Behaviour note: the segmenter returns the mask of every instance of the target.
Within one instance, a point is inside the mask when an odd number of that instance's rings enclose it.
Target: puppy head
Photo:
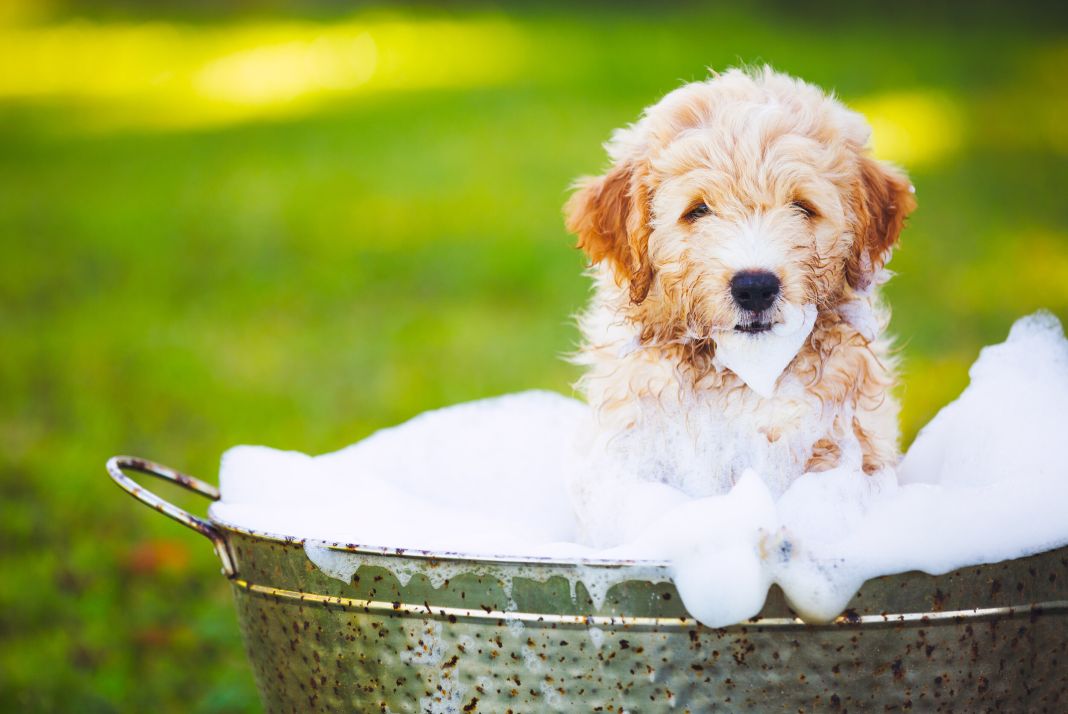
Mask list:
[[[870,130],[863,118],[813,86],[766,69],[751,74],[737,69],[675,90],[645,112],[636,125],[617,131],[606,147],[614,164],[605,175],[580,181],[566,208],[568,226],[593,263],[606,265],[618,285],[627,287],[625,312],[642,326],[645,339],[704,340],[722,330],[763,331],[780,321],[784,304],[814,304],[824,312],[870,286],[897,241],[905,218],[915,205],[910,184],[903,173],[868,156]]]

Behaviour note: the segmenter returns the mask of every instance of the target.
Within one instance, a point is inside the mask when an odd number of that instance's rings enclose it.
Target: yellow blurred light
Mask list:
[[[962,112],[950,96],[931,90],[917,90],[884,93],[849,102],[850,106],[865,115],[872,127],[872,144],[874,153],[878,158],[894,162],[910,168],[936,162],[956,152],[964,144]]]
[[[1022,229],[992,241],[996,248],[981,259],[971,260],[949,275],[944,287],[949,293],[946,304],[963,313],[974,314],[1003,309],[1020,315],[1043,307],[1060,314],[1068,309],[1068,234],[1047,229]]]
[[[311,41],[298,41],[277,45],[262,46],[228,55],[209,63],[194,76],[193,83],[197,93],[208,99],[248,104],[269,104],[289,101],[306,94],[336,91],[350,91],[367,82],[374,72],[377,56],[375,44],[369,33],[364,32],[354,37],[336,37],[322,36]]]
[[[80,21],[60,25],[37,27],[2,27],[0,33],[0,97],[99,99],[126,96],[151,88],[176,69],[182,41],[179,33],[169,26],[158,24],[99,26]]]
[[[47,17],[54,12],[55,0],[3,0],[0,4],[0,25],[22,23],[39,21]]]
[[[361,92],[492,85],[516,76],[521,66],[523,38],[513,26],[499,19],[405,21],[380,19],[337,23],[283,22],[246,23],[209,28],[167,23],[95,23],[82,21],[40,26],[0,26],[0,102],[21,101],[76,104],[78,128],[108,129],[127,127],[162,129],[223,125],[262,117],[305,114],[324,102]]]

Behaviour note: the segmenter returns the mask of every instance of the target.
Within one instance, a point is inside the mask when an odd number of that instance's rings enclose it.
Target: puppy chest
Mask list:
[[[683,401],[675,406],[653,403],[643,405],[642,416],[626,439],[624,450],[631,462],[639,464],[639,475],[644,480],[662,482],[680,489],[692,496],[716,495],[728,491],[748,468],[761,473],[773,491],[780,492],[801,473],[814,445],[827,435],[830,424],[819,404],[793,399],[765,399],[733,392],[732,398]]]

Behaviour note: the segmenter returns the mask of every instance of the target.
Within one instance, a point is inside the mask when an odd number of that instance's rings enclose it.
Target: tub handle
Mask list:
[[[134,471],[164,479],[215,501],[220,499],[220,491],[210,484],[160,464],[144,459],[128,456],[114,456],[108,460],[106,465],[108,473],[118,486],[138,500],[206,537],[211,541],[222,565],[222,572],[229,578],[233,578],[236,573],[225,539],[217,527],[206,520],[195,516],[163,499],[141,486],[125,474],[124,470]]]

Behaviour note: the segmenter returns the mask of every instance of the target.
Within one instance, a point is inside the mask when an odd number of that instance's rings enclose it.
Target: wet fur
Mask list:
[[[636,124],[618,131],[606,146],[613,165],[604,175],[580,180],[566,208],[567,224],[590,259],[595,286],[592,302],[580,321],[584,343],[577,360],[588,368],[578,386],[596,412],[606,440],[664,419],[711,413],[741,416],[796,465],[789,477],[834,467],[852,452],[867,473],[896,464],[898,457],[897,405],[890,392],[895,382],[895,363],[883,334],[889,316],[876,295],[885,264],[914,203],[911,184],[900,170],[873,159],[868,152],[870,130],[864,119],[816,87],[766,68],[754,71],[733,70],[677,89],[646,110]],[[810,338],[786,370],[775,395],[763,400],[730,371],[716,368],[714,335],[746,319],[731,299],[729,282],[737,270],[760,269],[775,271],[782,283],[782,299],[797,305],[816,304],[819,314]],[[698,200],[706,203],[715,213],[690,223],[682,218]],[[710,464],[724,474],[735,481],[739,464]],[[692,431],[700,439],[700,423]]]

